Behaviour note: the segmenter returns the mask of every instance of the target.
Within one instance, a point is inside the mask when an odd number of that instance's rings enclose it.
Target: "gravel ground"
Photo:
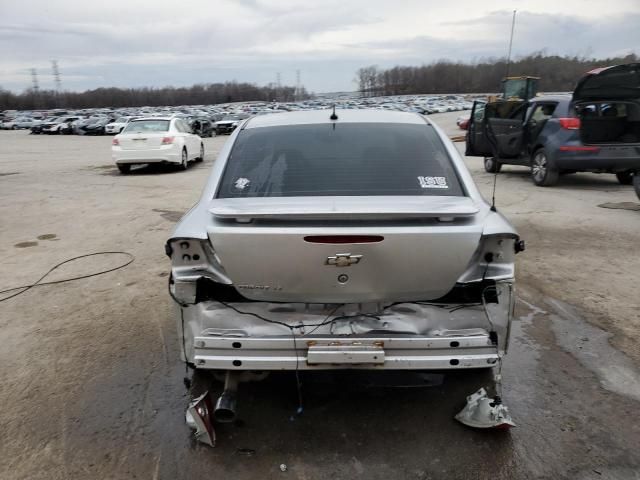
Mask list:
[[[149,167],[123,177],[110,161],[110,137],[31,136],[24,132],[1,131],[0,146],[0,289],[32,283],[53,265],[73,256],[100,251],[127,251],[136,257],[127,268],[85,280],[40,287],[0,304],[0,479],[82,479],[283,478],[309,479],[342,478],[637,479],[640,468],[640,423],[636,420],[640,399],[640,298],[637,292],[640,268],[640,210],[600,208],[605,202],[628,208],[639,204],[631,187],[619,185],[612,175],[578,174],[565,176],[555,188],[534,187],[525,168],[507,166],[497,179],[497,207],[511,219],[527,242],[527,251],[518,257],[518,300],[511,347],[504,371],[504,396],[519,427],[505,433],[471,431],[452,419],[467,395],[488,379],[476,373],[449,374],[440,386],[406,389],[370,386],[363,376],[304,377],[305,413],[295,418],[296,387],[291,375],[274,375],[264,382],[242,385],[238,423],[218,429],[218,445],[215,450],[194,442],[183,420],[187,400],[166,284],[169,266],[162,247],[174,224],[197,199],[214,158],[227,137],[205,139],[206,160],[184,172]],[[52,275],[51,281],[115,266],[127,258],[116,256],[94,257],[66,265]],[[466,160],[482,192],[489,198],[493,177],[483,171],[480,158]],[[431,116],[450,133],[455,133],[455,113]]]

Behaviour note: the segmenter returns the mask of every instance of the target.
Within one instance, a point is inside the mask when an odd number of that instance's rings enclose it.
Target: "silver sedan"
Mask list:
[[[252,371],[366,369],[378,370],[479,369],[497,366],[507,350],[514,300],[514,255],[524,247],[512,225],[482,198],[455,147],[438,127],[419,114],[375,110],[322,110],[257,116],[242,122],[220,152],[199,202],[182,218],[165,247],[171,261],[170,294],[174,300],[183,359],[197,370],[225,371],[230,388]]]

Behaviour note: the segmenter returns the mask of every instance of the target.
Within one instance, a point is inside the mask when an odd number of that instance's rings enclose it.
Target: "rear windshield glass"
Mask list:
[[[242,130],[239,135],[231,152],[218,192],[218,198],[296,196],[346,196],[429,195],[460,196],[464,195],[450,158],[433,128],[427,125],[371,123],[345,123],[266,127]]]
[[[170,122],[167,120],[142,120],[136,121],[129,122],[123,131],[123,133],[148,132],[164,132],[168,131]]]

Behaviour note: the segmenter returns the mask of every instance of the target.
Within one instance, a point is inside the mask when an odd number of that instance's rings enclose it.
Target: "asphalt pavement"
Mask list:
[[[38,136],[0,130],[0,289],[30,284],[57,263],[74,256],[103,251],[125,251],[136,257],[133,263],[122,269],[84,280],[38,287],[0,304],[0,479],[191,479],[196,478],[281,479],[640,479],[640,371],[640,295],[640,212],[630,207],[639,204],[631,187],[619,185],[613,175],[579,174],[563,176],[555,188],[534,187],[524,167],[507,167],[497,176],[496,205],[513,222],[528,245],[517,264],[518,295],[512,340],[503,371],[505,400],[518,426],[507,432],[474,431],[452,419],[471,392],[490,381],[486,373],[464,372],[438,377],[403,377],[381,382],[367,374],[303,375],[303,414],[297,414],[297,388],[292,374],[271,375],[266,381],[241,385],[237,423],[218,427],[215,449],[195,442],[183,418],[189,397],[183,383],[186,368],[179,362],[176,329],[166,288],[169,263],[162,247],[176,221],[197,200],[215,157],[228,137],[205,139],[206,159],[185,171],[145,167],[123,177],[110,161],[110,137]],[[109,269],[127,260],[125,255],[106,255],[75,261],[54,272],[53,280]],[[481,158],[465,159],[482,193],[489,198],[495,177],[483,171]],[[458,113],[431,116],[451,134],[457,133],[454,121]]]

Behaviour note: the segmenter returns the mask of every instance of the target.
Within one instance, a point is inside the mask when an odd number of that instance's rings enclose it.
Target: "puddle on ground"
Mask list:
[[[640,374],[628,357],[611,346],[609,340],[613,335],[603,330],[590,324],[582,318],[575,308],[559,300],[548,298],[545,302],[554,308],[555,312],[550,315],[552,322],[551,326],[559,346],[574,356],[580,363],[597,376],[603,388],[612,392],[640,401]]]
[[[536,341],[529,333],[537,317],[547,313],[517,296],[517,305],[511,328],[511,337],[509,349],[502,367],[504,375],[507,401],[511,413],[518,423],[518,417],[526,417],[528,412],[535,409],[540,393],[535,381],[535,373],[540,359],[543,354],[540,347]]]
[[[28,241],[24,242],[21,242],[14,245],[14,247],[19,248],[24,248],[36,246],[38,245],[38,242],[34,241]]]
[[[598,207],[612,209],[621,209],[635,211],[640,211],[640,204],[632,202],[621,202],[617,203],[606,203],[598,205]]]
[[[55,234],[42,234],[37,237],[38,240],[51,240],[56,238],[58,236]]]
[[[160,213],[163,218],[167,220],[172,222],[176,222],[180,220],[184,214],[186,212],[182,211],[178,211],[158,209],[153,209],[154,212],[156,212]]]

